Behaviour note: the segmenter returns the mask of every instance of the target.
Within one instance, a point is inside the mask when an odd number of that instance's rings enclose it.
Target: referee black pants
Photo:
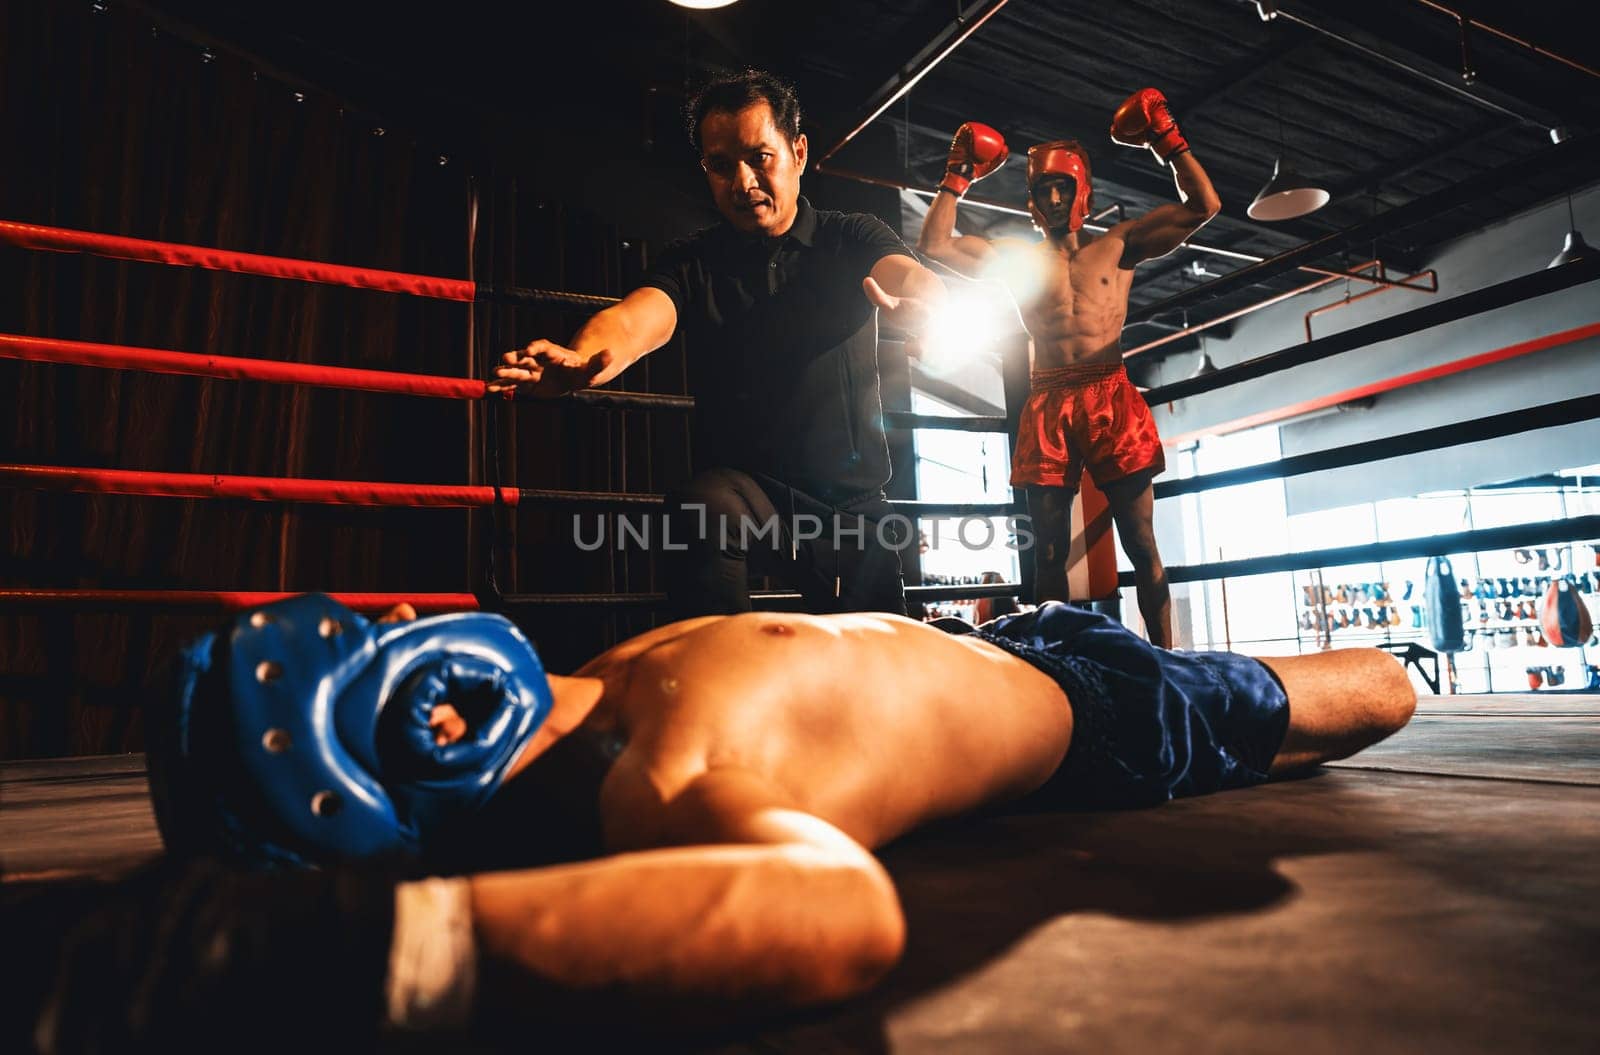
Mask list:
[[[858,497],[839,505],[830,504],[768,476],[716,467],[698,474],[668,499],[670,549],[665,553],[670,604],[675,618],[751,611],[749,576],[770,575],[802,593],[805,610],[814,613],[865,611],[907,613],[899,552],[915,534],[908,518],[894,513],[881,491]]]

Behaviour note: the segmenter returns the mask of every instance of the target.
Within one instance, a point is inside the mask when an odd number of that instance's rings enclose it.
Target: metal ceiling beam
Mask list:
[[[1378,194],[1386,184],[1393,184],[1421,168],[1492,135],[1523,126],[1514,120],[1487,114],[1480,122],[1466,129],[1448,131],[1403,156],[1350,178],[1329,189],[1330,200],[1319,212],[1326,216],[1329,209],[1352,204],[1354,199],[1364,194]],[[1422,266],[1415,246],[1383,245],[1382,258],[1400,270],[1414,272]]]
[[[1050,106],[1048,119],[1042,110],[1027,108],[1015,98],[1006,98],[969,83],[962,83],[945,93],[959,98],[959,104],[946,103],[940,99],[919,96],[913,101],[924,120],[911,124],[913,130],[927,133],[941,142],[941,155],[948,144],[949,138],[962,121],[978,120],[995,125],[1007,137],[1015,157],[1025,156],[1026,146],[1021,141],[1041,142],[1061,137],[1080,127],[1096,128],[1102,124],[1109,125],[1109,114],[1090,122],[1078,120],[1076,125],[1070,122],[1086,111],[1074,111],[1065,106]],[[924,123],[929,114],[944,117],[949,124],[946,130]]]
[[[1331,189],[1332,206],[1373,185],[1397,179],[1444,153],[1451,144],[1465,144],[1485,135],[1527,122],[1523,117],[1499,114],[1453,135],[1446,135],[1399,159],[1364,172]],[[1295,35],[1295,42],[1280,51],[1259,52],[1228,65],[1186,100],[1175,103],[1175,109],[1187,114],[1209,103],[1212,98],[1248,83],[1322,38],[1290,24],[1284,27]],[[1115,198],[1117,186],[1167,199],[1174,193],[1170,174],[1141,163],[1146,159],[1113,152],[1095,170],[1102,194]],[[960,92],[968,104],[962,113],[932,99],[923,105],[926,113],[949,115],[952,129],[961,120],[990,113],[1014,112],[1017,104],[964,84]],[[1338,224],[1316,215],[1303,219],[1272,224],[1273,232],[1305,243],[1338,231]],[[1244,212],[1253,189],[1225,194],[1221,219],[1257,232],[1261,227]],[[1052,111],[1055,120],[1068,122],[1060,127],[1095,124],[1085,109],[1058,108]],[[1046,124],[1041,113],[1029,112],[1020,124],[1039,135]],[[914,128],[942,143],[943,132],[919,125]],[[1044,138],[1061,133],[1058,128]]]
[[[820,156],[819,162],[825,162],[841,149],[907,92],[1009,2],[1009,0],[981,0],[966,12],[959,9],[955,20],[920,49],[871,95],[845,134]]]
[[[1378,195],[1419,170],[1469,149],[1474,149],[1487,140],[1526,127],[1511,119],[1486,114],[1482,120],[1466,128],[1450,129],[1405,154],[1349,178],[1329,188],[1330,200],[1323,210],[1350,204],[1363,195]]]
[[[1467,80],[1460,69],[1452,69],[1425,58],[1383,36],[1300,3],[1290,5],[1264,0],[1242,0],[1254,5],[1265,20],[1281,19],[1302,27],[1383,64],[1403,71],[1453,97],[1520,122],[1547,130],[1563,122],[1548,110],[1512,93]]]
[[[1503,116],[1486,116],[1477,123],[1465,129],[1450,129],[1406,154],[1361,173],[1330,189],[1330,201],[1324,208],[1339,204],[1351,197],[1403,178],[1423,166],[1457,150],[1480,142],[1487,137],[1517,126],[1521,124]]]
[[[1148,319],[1198,301],[1246,287],[1325,258],[1361,242],[1396,232],[1511,186],[1523,180],[1571,164],[1585,163],[1600,146],[1600,133],[1589,133],[1492,169],[1486,170],[1443,190],[1373,216],[1367,220],[1233,272],[1218,279],[1129,313],[1128,321]]]
[[[1201,111],[1219,98],[1251,83],[1292,59],[1301,56],[1317,38],[1309,32],[1284,23],[1274,26],[1276,39],[1269,48],[1247,54],[1227,64],[1207,78],[1199,87],[1171,100],[1173,110],[1187,118]]]
[[[1192,272],[1192,265],[1199,262],[1192,256],[1175,251],[1139,273],[1136,278],[1147,288],[1156,282],[1182,272]],[[1234,247],[1256,232],[1241,232],[1225,229],[1214,229],[1212,223],[1206,226],[1207,241],[1220,248],[1238,252],[1241,264],[1255,263],[1267,258],[1258,254],[1248,254]],[[1136,283],[1135,292],[1140,287]]]

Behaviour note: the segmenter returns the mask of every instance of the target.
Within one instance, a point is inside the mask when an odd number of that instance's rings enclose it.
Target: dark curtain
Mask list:
[[[0,219],[507,285],[618,295],[630,287],[654,249],[584,209],[564,205],[513,170],[526,162],[526,145],[477,141],[474,158],[445,158],[398,113],[376,118],[225,47],[212,47],[119,6],[61,0],[0,6]],[[545,489],[662,491],[681,480],[689,463],[683,414],[609,410],[568,404],[481,404],[0,360],[0,388],[14,410],[0,425],[0,462],[186,472],[430,483],[504,483]],[[0,587],[484,592],[491,539],[499,538],[493,580],[502,592],[648,592],[659,588],[651,555],[636,550],[577,551],[570,509],[533,507],[509,512],[346,507],[37,492],[0,485]],[[0,246],[0,332],[445,376],[484,376],[501,351],[539,336],[566,339],[585,317],[571,308],[472,306],[369,291]],[[138,702],[178,643],[219,623],[218,614],[140,609],[0,608],[0,759],[141,750]],[[569,670],[603,646],[651,625],[649,612],[535,610],[522,618],[553,670]],[[682,353],[674,344],[628,373],[618,388],[682,393]]]

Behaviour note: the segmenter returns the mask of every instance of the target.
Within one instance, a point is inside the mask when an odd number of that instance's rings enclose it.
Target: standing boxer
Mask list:
[[[1134,567],[1139,605],[1151,643],[1172,647],[1170,594],[1154,536],[1152,479],[1164,469],[1163,448],[1150,412],[1123,368],[1120,338],[1136,264],[1168,254],[1220,211],[1220,199],[1170,114],[1166,99],[1154,88],[1134,92],[1115,112],[1109,134],[1120,145],[1149,149],[1173,172],[1181,203],[1163,205],[1089,240],[1080,230],[1090,211],[1091,177],[1088,152],[1075,140],[1060,140],[1029,148],[1027,176],[1030,212],[1044,239],[1038,243],[953,235],[958,202],[970,184],[999,168],[1008,151],[996,130],[974,122],[961,125],[952,141],[946,178],[925,219],[918,248],[969,278],[999,278],[1017,303],[1031,342],[1031,394],[1022,414],[1013,457],[1012,485],[1024,487],[1038,540],[1036,600],[1066,599],[1072,502],[1085,468],[1107,497],[1123,547]]]

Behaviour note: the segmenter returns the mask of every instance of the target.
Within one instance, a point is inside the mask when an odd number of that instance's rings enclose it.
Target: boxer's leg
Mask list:
[[[1153,530],[1154,501],[1151,481],[1165,469],[1164,449],[1148,406],[1123,369],[1119,367],[1113,374],[1085,386],[1080,398],[1086,410],[1082,430],[1074,437],[1083,447],[1088,470],[1108,501],[1122,547],[1134,570],[1137,600],[1150,643],[1167,649],[1173,645],[1170,592]]]
[[[1114,519],[1122,547],[1133,567],[1138,605],[1151,643],[1164,648],[1173,647],[1170,591],[1153,530],[1153,490],[1149,473],[1141,474],[1101,485]]]
[[[1039,389],[1036,377],[1029,382],[1035,386],[1021,412],[1016,436],[1010,482],[1013,489],[1025,492],[1028,512],[1028,527],[1033,536],[1033,602],[1040,603],[1050,600],[1068,601],[1067,561],[1070,548],[1072,507],[1084,463],[1068,444],[1064,429],[1071,411],[1070,391],[1063,388]]]
[[[1399,661],[1384,651],[1364,649],[1346,649],[1300,656],[1257,659],[1277,676],[1289,700],[1289,723],[1285,738],[1272,762],[1271,773],[1277,774],[1349,756],[1401,729],[1409,720],[1416,706],[1416,692]]]
[[[1038,604],[1048,600],[1068,601],[1067,563],[1070,550],[1072,506],[1076,495],[1076,490],[1064,487],[1030,486],[1026,489],[1028,510],[1035,539],[1035,577],[1034,600]]]

